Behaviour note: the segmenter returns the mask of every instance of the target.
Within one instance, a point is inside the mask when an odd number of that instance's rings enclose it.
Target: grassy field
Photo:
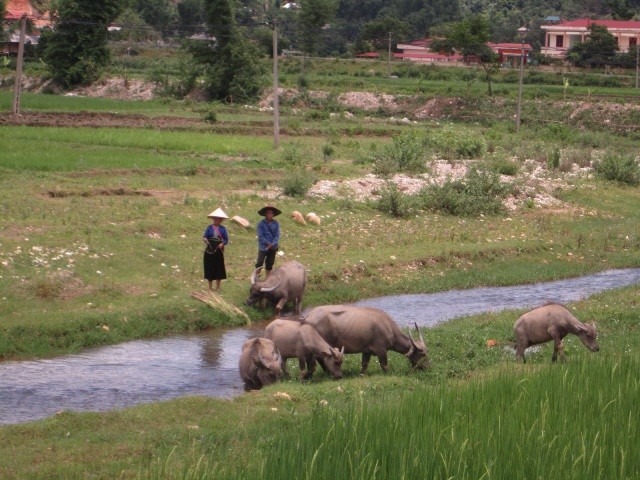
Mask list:
[[[600,120],[595,129],[533,123],[517,132],[499,116],[490,122],[453,123],[428,118],[417,124],[397,124],[356,110],[355,118],[331,117],[319,107],[284,105],[282,148],[275,152],[270,134],[239,134],[269,123],[269,112],[177,101],[127,102],[25,94],[26,112],[101,112],[122,115],[122,125],[103,127],[0,125],[0,359],[46,357],[87,347],[246,321],[208,307],[189,296],[202,288],[202,237],[208,213],[220,205],[229,216],[240,215],[256,226],[258,208],[271,201],[281,209],[284,259],[298,259],[310,269],[304,306],[344,302],[388,294],[431,292],[488,285],[510,285],[570,277],[609,269],[640,266],[640,189],[585,175],[564,179],[573,164],[583,168],[607,154],[633,155],[638,145],[633,132],[620,132]],[[392,374],[383,376],[373,363],[370,377],[358,378],[358,358],[347,359],[345,379],[337,383],[319,374],[307,385],[294,380],[229,401],[194,397],[102,414],[65,412],[43,421],[0,428],[0,478],[276,478],[327,478],[346,471],[352,478],[529,478],[521,466],[533,462],[541,476],[572,478],[635,478],[640,467],[630,451],[639,439],[629,398],[635,398],[640,290],[636,287],[602,294],[571,306],[579,319],[598,321],[601,352],[592,355],[574,338],[567,339],[568,365],[550,366],[550,346],[531,356],[528,366],[516,366],[508,349],[513,322],[521,312],[490,314],[453,321],[425,332],[433,364],[428,372],[410,372],[402,356],[391,355]],[[550,194],[560,202],[547,207],[525,202],[517,210],[496,215],[453,216],[419,208],[400,218],[389,214],[371,198],[361,203],[346,188],[332,198],[283,196],[283,185],[298,171],[317,180],[365,179],[375,166],[372,159],[408,131],[429,132],[439,138],[470,138],[486,146],[474,163],[488,165],[507,160],[522,170],[528,160],[542,166],[544,177],[517,180],[519,191],[557,180]],[[256,253],[255,231],[227,221],[231,241],[225,253],[229,277],[223,284],[222,297],[257,321],[273,313],[243,306]],[[132,127],[133,116],[197,119],[214,109],[219,120],[190,128]],[[319,214],[322,225],[297,225],[289,215],[294,210]],[[549,168],[550,151],[560,149],[560,168]],[[474,97],[464,107],[481,112],[488,105]],[[10,109],[10,92],[0,92],[0,111]],[[525,109],[542,109],[545,101],[530,102]],[[499,348],[486,348],[487,339],[497,339]],[[277,391],[286,391],[292,400],[273,397]],[[467,161],[450,157],[452,166]],[[557,114],[566,106],[549,106]]]

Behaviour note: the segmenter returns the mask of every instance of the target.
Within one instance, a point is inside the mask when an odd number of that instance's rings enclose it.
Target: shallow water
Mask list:
[[[179,335],[161,339],[132,341],[117,345],[86,350],[82,353],[41,360],[0,363],[0,424],[15,424],[48,417],[62,410],[85,411],[103,411],[190,395],[201,395],[228,398],[241,394],[243,390],[237,367],[241,346],[246,339],[262,335],[264,324],[248,327],[218,329],[191,335]],[[491,311],[534,307],[549,301],[566,303],[582,299],[599,292],[640,283],[640,268],[636,269],[613,270],[578,278],[513,287],[486,287],[429,294],[402,295],[369,299],[355,305],[374,306],[385,310],[402,326],[414,325],[428,326],[457,317]]]

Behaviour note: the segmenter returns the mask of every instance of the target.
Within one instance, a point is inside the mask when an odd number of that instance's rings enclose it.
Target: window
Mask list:
[[[637,45],[637,38],[630,38],[629,41],[629,46],[632,47]]]
[[[562,35],[557,35],[556,38],[556,47],[561,48],[563,47],[564,41],[564,36]]]

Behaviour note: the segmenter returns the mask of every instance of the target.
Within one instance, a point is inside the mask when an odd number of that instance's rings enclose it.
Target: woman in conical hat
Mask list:
[[[226,228],[221,225],[222,221],[228,217],[221,208],[217,208],[207,216],[213,221],[206,229],[203,236],[203,240],[205,244],[204,259],[204,277],[208,282],[209,291],[213,291],[213,281],[216,281],[215,291],[220,289],[221,280],[226,279],[226,270],[224,260],[224,248],[228,241],[228,234]]]
[[[258,240],[258,254],[255,266],[256,269],[262,269],[264,263],[267,276],[271,272],[279,246],[280,234],[280,228],[279,223],[273,218],[282,212],[272,205],[267,205],[258,211],[258,214],[265,217],[257,225],[256,229]]]

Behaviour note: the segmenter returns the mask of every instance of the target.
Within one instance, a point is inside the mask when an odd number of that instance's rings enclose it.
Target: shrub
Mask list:
[[[421,173],[426,170],[425,153],[421,136],[417,131],[411,131],[400,134],[400,136],[394,137],[392,144],[387,146],[380,152],[374,154],[374,173],[383,175],[387,175],[398,172],[417,173]]]
[[[487,144],[485,139],[478,134],[456,130],[448,129],[443,131],[432,131],[425,135],[423,144],[437,155],[445,159],[474,159],[481,158],[487,150]]]
[[[412,213],[412,199],[407,195],[401,192],[393,181],[388,181],[381,190],[379,199],[375,205],[378,210],[396,217],[405,217]]]
[[[302,150],[302,147],[298,144],[286,144],[283,149],[281,155],[281,159],[287,167],[299,167],[303,165],[305,156]]]
[[[311,120],[325,120],[329,118],[331,113],[325,110],[311,109],[306,113],[306,117]]]
[[[560,147],[556,145],[551,151],[547,156],[547,168],[551,170],[552,169],[556,169],[560,166],[561,152]]]
[[[325,161],[332,157],[334,155],[335,151],[333,145],[329,144],[325,144],[322,148],[323,157]]]
[[[282,187],[285,195],[296,197],[304,197],[315,182],[315,176],[309,172],[308,172],[303,169],[299,168],[290,173],[283,181]]]
[[[206,113],[205,113],[203,117],[204,121],[208,122],[209,123],[216,123],[217,121],[217,116],[215,111],[211,110]]]
[[[500,175],[514,176],[518,173],[519,169],[519,165],[517,162],[501,157],[497,157],[495,156],[489,160],[487,164],[489,170],[496,173]]]
[[[442,186],[430,185],[422,189],[418,196],[422,207],[433,211],[446,213],[457,216],[477,216],[481,214],[497,214],[505,212],[502,201],[512,190],[511,185],[501,183],[498,174],[494,172],[482,171],[472,167],[462,180],[447,180]]]
[[[600,161],[594,163],[593,167],[597,175],[602,178],[612,181],[633,186],[640,184],[640,165],[636,159],[632,156],[623,157],[612,154],[608,154]]]

